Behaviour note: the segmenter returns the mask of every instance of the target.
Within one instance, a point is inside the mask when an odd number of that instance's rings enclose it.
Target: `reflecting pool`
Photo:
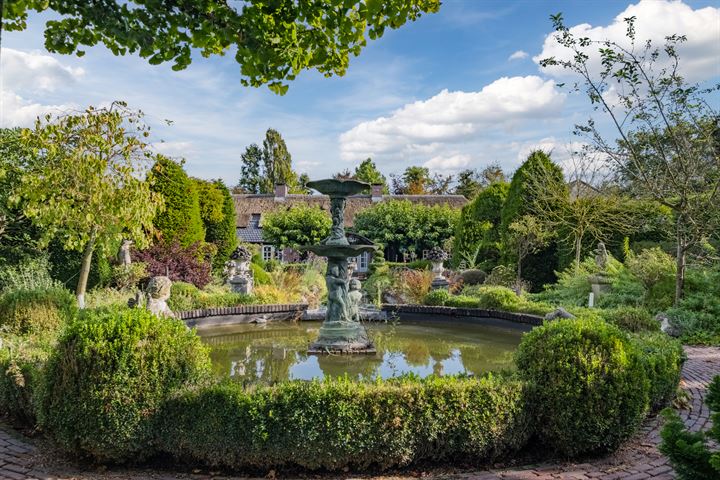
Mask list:
[[[514,368],[513,353],[520,341],[522,330],[513,327],[483,325],[459,322],[416,322],[401,321],[389,323],[368,323],[368,332],[374,340],[377,350],[377,354],[335,355],[308,355],[305,350],[317,337],[321,322],[272,322],[264,324],[246,324],[198,329],[198,333],[206,344],[210,345],[213,368],[218,375],[230,377],[244,383],[260,383],[267,384],[289,379],[309,380],[315,378],[347,376],[356,379],[388,378],[410,373],[424,377],[430,375],[472,374],[479,375],[488,371]]]

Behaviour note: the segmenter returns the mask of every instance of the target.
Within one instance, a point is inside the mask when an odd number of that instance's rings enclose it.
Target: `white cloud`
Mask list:
[[[651,40],[655,46],[662,47],[666,36],[674,34],[687,35],[687,41],[678,48],[681,72],[689,81],[701,81],[720,75],[720,8],[710,7],[694,9],[680,1],[660,0],[642,0],[638,3],[629,5],[623,12],[618,14],[610,25],[594,27],[586,23],[570,27],[570,33],[577,37],[587,37],[593,40],[601,41],[610,40],[627,47],[629,45],[626,35],[627,26],[623,19],[636,16],[635,26],[637,43],[636,48],[643,48],[645,40]],[[570,53],[553,39],[555,34],[551,32],[545,39],[542,52],[532,58],[537,64],[542,58],[554,57],[561,59],[569,59]],[[591,55],[590,65],[594,69],[599,69],[600,63],[596,45],[586,52]],[[542,70],[557,77],[571,74],[556,65]]]
[[[37,52],[27,52],[3,47],[0,57],[0,70],[2,77],[3,88],[12,91],[51,91],[75,82],[86,73],[82,68],[75,68],[64,65],[51,56]]]
[[[435,171],[450,172],[454,172],[467,167],[472,162],[472,157],[468,154],[455,153],[447,156],[443,155],[439,155],[432,158],[424,163],[423,166]]]
[[[448,145],[475,139],[499,128],[512,128],[530,119],[547,118],[557,115],[564,103],[565,96],[556,89],[554,81],[544,80],[537,76],[521,77],[502,77],[476,92],[449,91],[444,90],[429,99],[407,104],[386,117],[360,123],[340,136],[340,148],[342,160],[355,161],[370,157],[401,157],[411,155],[439,155]]]
[[[58,114],[78,107],[73,104],[47,105],[29,101],[10,91],[2,90],[0,93],[0,127],[8,128],[17,127],[27,127],[32,126],[37,117],[49,113]]]
[[[526,52],[521,50],[517,50],[519,51],[516,51],[508,57],[509,62],[510,61],[517,60],[521,60],[526,58],[530,55]]]
[[[183,141],[164,141],[151,144],[155,150],[164,155],[172,157],[185,157],[190,153],[194,152],[193,145],[191,142]]]

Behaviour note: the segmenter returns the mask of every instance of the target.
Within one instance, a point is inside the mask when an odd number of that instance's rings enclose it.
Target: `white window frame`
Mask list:
[[[284,250],[279,248],[275,250],[275,257],[278,261],[283,262],[284,262]]]
[[[364,272],[368,270],[369,264],[369,253],[367,252],[363,252],[358,257],[357,263],[358,265],[358,270],[362,272]]]
[[[268,261],[274,258],[274,246],[270,245],[263,245],[262,248],[262,257],[263,261]]]

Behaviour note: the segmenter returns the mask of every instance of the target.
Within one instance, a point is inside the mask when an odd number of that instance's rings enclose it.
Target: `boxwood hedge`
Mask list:
[[[273,387],[248,390],[237,384],[225,383],[205,388],[188,390],[166,403],[162,413],[161,448],[182,459],[192,459],[209,465],[235,468],[254,467],[300,466],[310,469],[329,469],[403,466],[418,460],[462,460],[487,461],[524,446],[530,432],[524,384],[515,378],[490,376],[486,378],[448,378],[406,379],[368,383],[340,380],[283,383]]]

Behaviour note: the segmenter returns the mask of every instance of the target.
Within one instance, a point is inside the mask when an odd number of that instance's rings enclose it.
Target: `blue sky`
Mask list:
[[[536,59],[552,52],[550,14],[563,12],[567,25],[600,37],[619,38],[623,29],[616,19],[631,14],[638,16],[638,35],[658,39],[669,33],[688,34],[688,42],[681,53],[688,78],[695,81],[717,81],[720,74],[720,2],[647,0],[632,3],[620,1],[497,1],[446,0],[439,13],[422,18],[369,43],[359,57],[353,58],[346,77],[325,78],[314,72],[303,72],[282,98],[263,88],[241,87],[238,67],[232,55],[207,59],[198,56],[187,70],[173,73],[169,65],[153,66],[134,56],[116,57],[102,47],[91,48],[84,58],[48,54],[43,48],[42,28],[49,15],[34,15],[25,32],[3,32],[0,119],[1,126],[29,126],[36,115],[49,111],[98,105],[121,99],[146,113],[157,149],[172,156],[185,158],[188,173],[203,178],[222,178],[231,186],[238,181],[241,154],[249,143],[261,141],[268,126],[279,130],[286,140],[296,170],[315,178],[328,176],[371,156],[385,174],[398,173],[410,165],[424,165],[446,174],[497,162],[511,172],[534,147],[550,150],[561,162],[578,140],[570,135],[572,125],[590,115],[586,100],[557,88],[556,83],[568,80],[557,72],[539,70]],[[163,119],[174,121],[167,127]]]

